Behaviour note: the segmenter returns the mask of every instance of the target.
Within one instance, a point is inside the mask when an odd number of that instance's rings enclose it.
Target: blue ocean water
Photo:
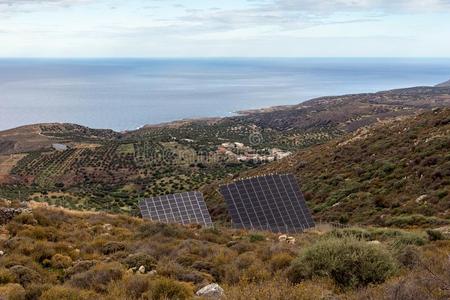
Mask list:
[[[258,108],[276,105],[294,104],[319,96],[366,92],[422,85],[433,85],[450,79],[450,59],[345,59],[339,58],[291,59],[73,59],[69,60],[51,59],[0,59],[0,130],[27,124],[43,122],[72,122],[96,128],[111,128],[117,130],[134,129],[145,124],[152,124],[184,118],[227,116],[238,110]]]

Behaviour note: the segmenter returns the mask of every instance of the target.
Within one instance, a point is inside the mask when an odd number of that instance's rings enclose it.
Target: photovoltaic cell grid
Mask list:
[[[221,187],[220,192],[224,197],[234,226],[239,228],[269,230],[275,232],[300,232],[315,225],[295,177],[289,173],[285,175],[272,175],[262,176],[241,180]]]
[[[185,225],[190,224],[199,224],[207,227],[212,226],[212,221],[205,202],[202,193],[198,192],[186,192],[184,193],[180,193],[161,196],[151,198],[142,200],[139,204],[141,214],[144,219],[149,219],[157,222],[168,223],[176,223]]]

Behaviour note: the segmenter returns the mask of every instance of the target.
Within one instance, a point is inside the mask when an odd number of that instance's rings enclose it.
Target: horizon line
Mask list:
[[[380,56],[0,56],[0,60],[9,59],[43,59],[41,60],[49,59],[175,59],[224,59],[450,59],[450,56]]]

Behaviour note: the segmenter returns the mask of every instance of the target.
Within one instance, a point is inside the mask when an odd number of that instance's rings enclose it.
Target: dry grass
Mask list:
[[[35,207],[32,214],[19,216],[2,228],[2,232],[7,232],[8,238],[0,242],[0,247],[6,254],[0,257],[0,296],[12,295],[18,299],[122,299],[128,300],[147,299],[191,299],[194,292],[209,283],[216,282],[223,286],[228,299],[329,299],[335,297],[351,299],[375,299],[391,297],[395,291],[402,291],[403,299],[408,296],[427,292],[428,299],[445,299],[446,287],[450,279],[448,273],[449,266],[445,259],[450,251],[449,240],[427,241],[425,232],[410,232],[381,229],[355,229],[330,232],[311,232],[296,236],[297,245],[290,245],[279,242],[276,235],[262,232],[257,233],[223,228],[203,229],[148,223],[138,219],[120,215],[73,212],[64,209]],[[316,271],[311,279],[305,278],[298,284],[289,283],[287,273],[289,268],[304,250],[312,249],[324,241],[343,241],[350,238],[357,239],[363,246],[367,239],[375,238],[380,240],[385,251],[395,258],[399,272],[384,283],[370,285],[362,290],[349,288],[342,290],[333,281],[333,276]],[[157,274],[137,274],[128,268],[137,268],[144,265],[147,271],[156,270]],[[364,256],[361,260],[361,267],[367,266]]]

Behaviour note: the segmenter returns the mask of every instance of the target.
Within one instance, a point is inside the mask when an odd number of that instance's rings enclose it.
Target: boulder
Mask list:
[[[287,243],[290,244],[295,244],[296,243],[296,239],[293,237],[289,236],[288,238],[287,236]]]
[[[224,290],[217,284],[216,283],[212,283],[202,288],[196,292],[196,295],[200,297],[204,297],[204,298],[217,300],[222,298],[224,294]]]
[[[428,196],[429,195],[422,195],[418,197],[415,201],[415,202],[419,204],[423,202]]]
[[[141,274],[145,274],[146,270],[145,266],[141,265],[138,270],[139,273]]]

